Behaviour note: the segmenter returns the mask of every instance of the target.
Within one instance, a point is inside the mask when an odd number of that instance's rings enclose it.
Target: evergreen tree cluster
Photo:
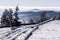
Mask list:
[[[4,26],[12,26],[12,25],[17,25],[18,24],[18,20],[19,18],[18,18],[18,10],[19,10],[18,6],[16,7],[15,12],[13,13],[13,10],[12,9],[9,9],[9,10],[5,9],[5,11],[3,13],[2,17],[1,17],[1,25],[4,25]],[[13,17],[13,16],[15,16]],[[15,18],[14,18],[15,17]]]

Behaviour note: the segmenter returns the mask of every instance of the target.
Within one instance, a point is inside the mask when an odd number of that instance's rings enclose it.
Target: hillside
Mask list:
[[[45,24],[39,26],[39,28],[35,31],[33,32],[32,36],[30,36],[28,40],[60,40],[60,20],[54,20],[56,21],[52,21]]]
[[[12,40],[60,40],[60,20],[53,20],[55,21],[51,21],[47,23],[40,25],[39,25],[37,30],[36,28],[38,27],[36,25],[27,25],[21,26],[17,28],[16,29],[11,31],[11,29],[9,28],[0,28],[0,40],[9,40],[7,39]],[[37,23],[37,25],[38,25],[38,24]],[[31,35],[31,33],[32,33],[32,34]]]

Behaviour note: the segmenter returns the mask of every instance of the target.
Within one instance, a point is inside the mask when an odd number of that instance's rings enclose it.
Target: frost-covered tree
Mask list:
[[[17,25],[18,22],[18,18],[19,20],[18,15],[18,9],[19,11],[18,4],[15,10],[14,17],[15,17],[14,20]]]
[[[12,23],[12,19],[13,19],[12,15],[13,11],[12,9],[7,10],[6,8],[5,11],[4,11],[2,16],[1,19],[1,24],[7,26],[13,26],[11,25]]]
[[[15,10],[18,11],[19,9],[18,5],[17,5]]]
[[[13,18],[13,14],[12,16],[13,11],[14,10],[10,9],[9,10],[8,18],[9,17],[8,19],[10,23],[10,28],[12,26]]]
[[[44,10],[41,15],[41,21],[45,21],[46,19],[46,12]]]
[[[1,24],[5,26],[6,24],[7,26],[9,22],[8,21],[8,15],[9,13],[7,9],[4,10],[6,11],[4,11],[2,16],[1,19]]]
[[[59,21],[60,19],[60,13],[59,11],[58,16],[57,14]]]

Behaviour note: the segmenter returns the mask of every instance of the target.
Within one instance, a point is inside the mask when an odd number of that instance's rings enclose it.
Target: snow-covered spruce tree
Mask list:
[[[15,16],[14,20],[16,25],[18,25],[18,18],[19,20],[18,15],[18,9],[19,11],[18,5],[15,10],[14,16]]]
[[[11,9],[9,9],[9,12],[6,8],[5,11],[4,11],[2,16],[1,19],[1,25],[8,26],[12,27],[10,26],[12,26],[12,22],[13,18],[12,16],[13,10]]]
[[[4,11],[2,16],[1,19],[1,25],[6,26],[9,24],[8,17],[9,12],[8,11],[6,8],[5,11]]]
[[[57,14],[59,21],[60,19],[60,13],[59,11],[58,16]]]
[[[8,19],[10,24],[10,27],[12,27],[13,19],[13,14],[12,16],[13,10],[11,9],[9,9]]]
[[[44,10],[41,15],[41,22],[46,20],[46,12]]]

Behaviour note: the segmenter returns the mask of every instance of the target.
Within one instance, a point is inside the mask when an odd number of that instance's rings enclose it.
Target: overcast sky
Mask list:
[[[60,7],[60,0],[0,0],[0,7],[3,6],[16,6],[17,4],[22,7]]]
[[[19,4],[21,6],[40,6],[38,7],[43,6],[60,6],[60,0],[0,0],[0,6],[4,6],[2,5],[7,6],[16,6],[14,5]]]

